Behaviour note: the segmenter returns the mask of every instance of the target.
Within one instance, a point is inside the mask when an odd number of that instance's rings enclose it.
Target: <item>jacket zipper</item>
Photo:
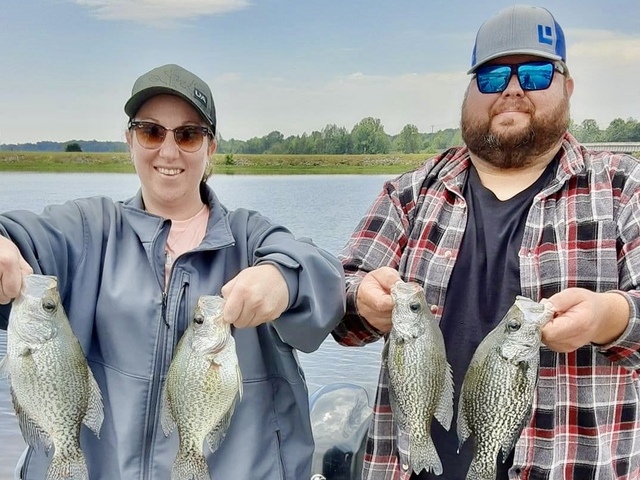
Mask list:
[[[156,427],[155,424],[156,413],[158,409],[159,400],[162,384],[152,380],[158,378],[163,369],[166,350],[166,334],[170,326],[167,319],[167,310],[168,296],[166,291],[163,291],[161,312],[162,322],[159,323],[158,346],[156,351],[155,360],[152,377],[151,397],[148,405],[147,422],[147,433],[143,452],[142,465],[143,478],[152,480],[152,468],[151,455],[153,447]]]

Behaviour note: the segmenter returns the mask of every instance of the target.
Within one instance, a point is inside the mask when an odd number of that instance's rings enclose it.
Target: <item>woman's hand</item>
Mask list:
[[[268,263],[258,265],[244,269],[235,277],[223,286],[221,292],[226,301],[223,312],[224,320],[238,328],[253,327],[277,319],[285,310],[289,303],[289,291],[285,280],[277,267]]]
[[[19,295],[22,284],[22,276],[33,273],[31,266],[27,263],[21,255],[16,245],[7,238],[0,236],[0,304],[6,304],[10,302]]]

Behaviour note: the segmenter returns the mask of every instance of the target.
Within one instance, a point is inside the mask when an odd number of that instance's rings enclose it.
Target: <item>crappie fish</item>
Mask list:
[[[432,418],[435,417],[445,429],[449,430],[453,415],[453,384],[451,368],[446,359],[445,345],[442,333],[427,305],[423,289],[418,284],[399,281],[390,289],[394,304],[392,315],[392,328],[383,351],[383,362],[386,362],[389,374],[389,391],[390,403],[397,428],[397,442],[401,463],[417,473],[424,469],[437,475],[442,474],[442,465],[430,434]]]
[[[165,435],[169,436],[177,425],[179,440],[179,448],[172,470],[171,480],[210,480],[209,470],[204,455],[203,444],[205,440],[213,452],[218,448],[224,437],[234,411],[236,402],[242,395],[242,379],[230,326],[222,320],[223,299],[218,296],[200,296],[193,319],[178,344],[163,390],[163,405],[161,421]]]
[[[102,398],[99,388],[87,363],[81,346],[71,328],[62,304],[55,277],[33,274],[24,276],[21,294],[13,301],[7,332],[7,354],[0,365],[1,374],[10,378],[12,400],[23,438],[32,447],[43,446],[48,453],[53,445],[54,451],[46,476],[46,480],[71,479],[88,479],[87,466],[79,441],[82,422],[98,436],[104,418]]]
[[[550,305],[535,302],[525,297],[517,296],[515,301],[501,321],[483,340],[476,350],[464,378],[459,403],[457,422],[457,433],[461,446],[470,435],[474,437],[474,455],[466,480],[495,480],[498,451],[502,450],[503,461],[509,455],[530,415],[539,367],[541,339],[541,327],[554,316]]]

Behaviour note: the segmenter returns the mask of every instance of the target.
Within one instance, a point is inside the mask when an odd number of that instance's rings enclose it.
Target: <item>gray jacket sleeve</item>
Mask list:
[[[42,214],[36,214],[30,211],[12,211],[0,215],[0,234],[10,239],[19,249],[23,257],[31,266],[35,273],[57,276],[61,295],[64,299],[65,289],[75,268],[84,258],[87,232],[81,211],[75,202],[71,201],[64,204],[52,206],[45,208]],[[0,306],[0,328],[6,329],[10,305]],[[96,215],[102,215],[100,202],[96,202]]]
[[[283,274],[289,288],[290,296],[289,307],[273,325],[281,339],[292,347],[305,352],[311,352],[317,349],[332,329],[339,323],[345,312],[345,287],[344,272],[340,261],[334,256],[315,245],[308,238],[297,239],[285,228],[274,224],[258,213],[249,217],[250,224],[247,229],[249,233],[248,247],[253,258],[253,265],[268,262],[275,264]]]

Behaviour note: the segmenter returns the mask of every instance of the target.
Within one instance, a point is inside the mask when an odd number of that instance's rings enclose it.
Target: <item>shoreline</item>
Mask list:
[[[211,157],[211,174],[370,174],[399,174],[417,167],[437,153],[408,154],[393,153],[370,155],[332,155],[216,154]],[[0,172],[11,172],[112,173],[135,173],[129,154],[124,152],[91,153],[87,152],[26,152],[0,151]]]

